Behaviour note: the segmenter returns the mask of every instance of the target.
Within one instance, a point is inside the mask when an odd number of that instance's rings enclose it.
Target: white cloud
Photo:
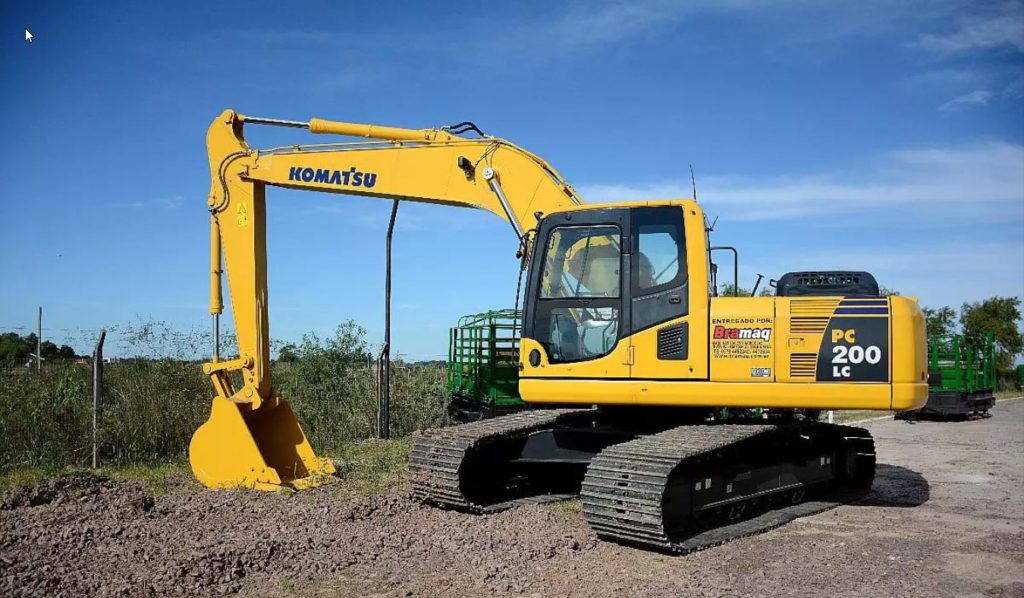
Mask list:
[[[952,99],[939,106],[938,111],[947,113],[952,112],[973,106],[980,106],[987,105],[994,94],[987,90],[975,90]]]
[[[911,45],[924,50],[941,54],[951,54],[979,50],[1009,48],[1018,52],[1024,52],[1024,4],[1010,1],[998,4],[986,10],[972,5],[969,14],[958,19],[958,27],[954,32],[943,35],[929,34],[922,35]]]
[[[801,4],[801,1],[779,2],[772,8],[753,0],[635,0],[606,2],[582,2],[564,11],[523,24],[505,38],[510,42],[504,47],[515,50],[517,56],[521,56],[524,47],[536,54],[547,55],[567,54],[574,51],[645,38],[678,24],[695,15],[710,14],[746,15],[782,10],[784,4]]]
[[[588,9],[570,12],[554,23],[546,33],[568,45],[586,45],[615,42],[641,34],[653,28],[676,21],[683,15],[683,5],[661,2],[645,3],[610,4],[595,10]]]
[[[1018,72],[1013,80],[1010,81],[1003,90],[1003,97],[1013,99],[1017,99],[1024,98],[1024,74]]]
[[[108,207],[119,208],[127,208],[140,209],[138,208],[156,207],[169,210],[178,208],[184,200],[184,196],[175,195],[146,200],[139,200],[119,201],[110,203]]]
[[[921,221],[935,217],[936,208],[942,207],[944,219],[956,214],[977,219],[1021,218],[1024,208],[1024,145],[993,141],[966,145],[908,149],[888,153],[855,171],[809,174],[793,174],[755,179],[730,176],[706,176],[698,180],[698,194],[703,204],[728,211],[730,220],[780,220],[827,214],[856,213],[868,207],[884,207],[892,214],[899,210],[909,211],[906,217]],[[689,198],[692,194],[689,180],[672,180],[637,186],[618,184],[579,185],[578,190],[587,202],[637,199]]]
[[[648,34],[679,21],[693,10],[693,6],[679,3],[654,0],[631,3],[615,2],[601,5],[585,4],[565,11],[553,18],[537,19],[520,25],[512,35],[496,39],[497,45],[520,50],[527,47],[534,55],[556,55],[565,54],[583,49],[621,42]]]
[[[954,68],[945,68],[926,72],[910,77],[906,82],[913,86],[935,88],[954,86],[961,86],[975,84],[985,77],[979,70],[973,70]]]

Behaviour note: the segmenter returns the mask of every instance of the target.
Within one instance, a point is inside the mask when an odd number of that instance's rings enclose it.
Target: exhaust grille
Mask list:
[[[829,317],[793,317],[791,320],[791,332],[803,334],[823,334],[827,327],[829,321]]]
[[[827,318],[832,316],[834,311],[839,304],[840,298],[828,299],[794,299],[790,301],[790,313],[791,317],[823,317]]]
[[[790,375],[794,378],[815,378],[817,354],[812,353],[793,353],[790,357]]]

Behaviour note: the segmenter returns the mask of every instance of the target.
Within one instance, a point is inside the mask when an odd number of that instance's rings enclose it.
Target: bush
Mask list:
[[[275,366],[275,385],[281,397],[289,402],[315,449],[322,452],[338,452],[348,443],[372,437],[376,429],[376,392],[375,371],[365,338],[365,329],[350,321],[339,326],[332,337],[322,340],[314,334],[307,334],[295,349],[293,361]],[[393,435],[404,436],[418,429],[446,424],[447,395],[443,377],[434,366],[392,364],[392,392],[391,431]]]
[[[201,332],[179,333],[160,323],[144,323],[119,329],[124,353],[135,356],[105,365],[100,432],[100,461],[105,465],[126,465],[185,459],[192,432],[208,418],[213,390],[196,357],[209,347],[209,336]],[[308,333],[293,351],[290,361],[274,364],[272,371],[275,389],[291,406],[317,453],[340,455],[351,442],[373,437],[376,427],[375,371],[363,329],[352,321],[341,324],[333,336],[323,339]],[[87,363],[48,361],[40,373],[25,367],[0,368],[0,432],[4,441],[0,446],[0,473],[22,466],[79,467],[91,464],[92,424],[91,366]],[[405,436],[416,430],[445,424],[447,400],[444,377],[436,365],[394,364],[392,372],[392,435]],[[233,338],[227,337],[225,345],[230,352]]]
[[[4,471],[17,467],[41,465],[46,466],[79,465],[87,463],[91,457],[92,403],[83,399],[91,396],[91,376],[89,366],[70,362],[58,363],[45,366],[42,372],[23,367],[0,368],[0,391],[2,410],[0,416],[0,468]]]
[[[187,448],[192,434],[208,417],[214,392],[207,376],[203,374],[200,363],[167,358],[153,359],[134,358],[109,364],[105,367],[101,433],[101,458],[104,463],[128,464],[187,457]]]
[[[325,340],[312,333],[305,335],[296,350],[296,359],[287,367],[279,366],[274,368],[276,389],[280,397],[290,403],[307,436],[317,451],[339,450],[345,442],[371,437],[375,432],[376,410],[373,372],[368,365],[369,353],[364,338],[365,330],[350,321],[339,326],[333,336]]]

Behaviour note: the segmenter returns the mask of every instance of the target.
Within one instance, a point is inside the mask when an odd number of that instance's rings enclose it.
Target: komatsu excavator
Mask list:
[[[905,297],[823,292],[772,297],[716,297],[707,227],[701,207],[690,199],[588,205],[545,160],[505,140],[483,134],[471,123],[419,130],[312,119],[304,122],[249,117],[227,110],[212,122],[207,137],[211,174],[211,310],[216,339],[219,326],[222,262],[227,274],[240,355],[221,360],[216,340],[212,360],[203,366],[216,391],[210,419],[197,430],[190,446],[190,461],[197,478],[208,487],[301,488],[334,471],[330,460],[316,457],[288,405],[271,381],[265,230],[266,186],[480,208],[507,220],[516,235],[525,278],[520,354],[520,394],[531,410],[418,434],[410,459],[412,493],[427,503],[481,513],[552,496],[581,495],[585,517],[600,537],[680,554],[774,527],[862,495],[871,487],[875,468],[874,442],[867,430],[786,416],[806,410],[908,410],[923,406],[928,394],[924,321],[916,301]],[[288,127],[358,140],[254,150],[242,135],[246,125]],[[721,409],[768,408],[775,418],[741,421],[715,418]]]

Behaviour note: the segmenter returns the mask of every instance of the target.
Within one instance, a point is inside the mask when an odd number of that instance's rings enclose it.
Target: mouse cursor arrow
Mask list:
[[[25,41],[30,42],[30,44],[33,40],[33,36],[29,30],[25,29],[24,36],[25,34]]]

